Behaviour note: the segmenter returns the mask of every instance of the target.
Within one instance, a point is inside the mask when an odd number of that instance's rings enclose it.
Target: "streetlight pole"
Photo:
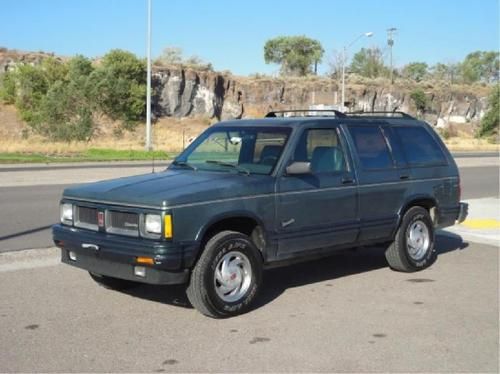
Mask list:
[[[148,0],[148,14],[147,37],[147,86],[146,109],[146,143],[145,147],[146,151],[152,151],[151,136],[151,13],[152,15],[151,6],[151,0]]]
[[[347,49],[357,42],[360,38],[365,37],[369,37],[373,36],[373,32],[367,32],[361,34],[349,44],[348,45],[343,47],[342,60],[342,78],[341,99],[341,110],[345,110],[345,71],[346,55]]]
[[[388,34],[388,38],[387,42],[390,48],[390,80],[391,86],[394,82],[393,75],[393,50],[394,40],[393,36],[397,30],[397,28],[392,27],[387,30]]]

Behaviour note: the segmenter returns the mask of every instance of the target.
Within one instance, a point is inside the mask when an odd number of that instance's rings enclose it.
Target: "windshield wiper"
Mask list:
[[[172,163],[173,165],[182,167],[186,167],[191,169],[195,171],[198,169],[194,166],[185,161],[175,160]]]
[[[220,161],[216,160],[207,160],[204,162],[211,164],[215,164],[217,165],[231,167],[239,171],[240,172],[247,174],[245,175],[250,175],[250,171],[238,165],[227,162]]]

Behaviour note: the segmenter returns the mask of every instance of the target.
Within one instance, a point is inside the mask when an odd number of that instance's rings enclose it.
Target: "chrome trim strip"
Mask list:
[[[457,180],[459,177],[443,177],[441,178],[411,179],[392,182],[375,183],[369,184],[345,186],[340,186],[320,189],[316,189],[296,191],[292,191],[277,193],[271,193],[240,197],[225,198],[199,202],[188,203],[169,206],[154,206],[135,204],[121,203],[103,200],[97,200],[83,199],[63,196],[64,199],[110,205],[121,207],[128,207],[152,209],[165,211],[166,210],[177,208],[183,208],[210,204],[215,203],[227,202],[239,200],[246,200],[264,197],[284,196],[297,194],[312,193],[345,189],[360,188],[365,188],[388,185],[435,181],[444,180]]]

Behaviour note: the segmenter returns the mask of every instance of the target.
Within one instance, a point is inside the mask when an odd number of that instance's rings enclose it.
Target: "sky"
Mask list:
[[[476,50],[499,50],[499,0],[270,0],[152,0],[152,58],[158,57],[165,47],[180,47],[186,56],[195,55],[212,64],[216,70],[229,70],[238,75],[248,75],[256,73],[277,74],[280,66],[264,63],[263,50],[265,42],[274,37],[284,35],[304,35],[319,40],[325,50],[325,55],[318,73],[327,73],[334,51],[340,51],[364,32],[374,32],[373,37],[361,37],[347,50],[350,57],[361,48],[380,47],[388,61],[387,28],[397,27],[393,51],[394,65],[400,67],[409,62],[424,61],[431,65],[438,62],[449,63],[459,62],[469,53]],[[44,51],[66,56],[82,54],[88,57],[98,57],[115,48],[125,49],[141,57],[146,56],[147,0],[0,0],[0,46],[27,51]]]

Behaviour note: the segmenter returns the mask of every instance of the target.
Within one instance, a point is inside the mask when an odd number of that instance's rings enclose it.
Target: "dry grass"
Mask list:
[[[117,135],[118,126],[109,121],[101,120],[102,124],[98,127],[96,135],[91,142],[50,142],[39,136],[31,134],[27,139],[23,138],[23,129],[26,133],[27,127],[18,116],[16,110],[12,106],[0,105],[0,153],[37,153],[54,156],[78,154],[94,148],[101,149],[128,150],[143,150],[145,142],[145,126],[140,124],[134,132],[125,132]],[[176,119],[172,118],[162,118],[153,125],[153,141],[154,149],[174,153],[181,151],[194,138],[216,121],[201,117]],[[477,139],[464,129],[452,128],[448,138],[444,140],[451,151],[499,151],[499,146],[486,139]],[[257,109],[247,108],[244,116],[252,118],[261,118],[264,114]]]
[[[53,155],[63,155],[79,153],[92,148],[100,148],[122,150],[143,150],[145,143],[145,125],[139,125],[135,131],[117,134],[117,125],[110,124],[99,126],[97,133],[93,140],[86,142],[50,142],[39,136],[31,134],[26,140],[22,135],[22,130],[27,128],[18,121],[14,126],[12,121],[7,122],[1,121],[0,126],[0,153],[39,153]],[[153,124],[153,143],[154,149],[170,152],[177,152],[183,149],[189,142],[207,128],[210,124],[210,120],[203,118],[189,118],[181,119],[163,118]]]
[[[471,137],[467,138],[461,137],[452,137],[445,140],[444,141],[450,151],[475,151],[479,152],[484,151],[499,151],[499,144],[495,144],[486,139],[479,139]]]

